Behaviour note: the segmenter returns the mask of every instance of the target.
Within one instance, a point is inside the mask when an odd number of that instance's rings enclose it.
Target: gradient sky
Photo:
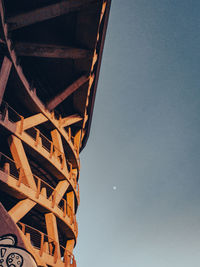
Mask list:
[[[90,136],[87,145],[81,155],[80,191],[81,195],[81,203],[78,211],[79,233],[78,243],[75,251],[78,267],[196,267],[200,267],[200,115],[200,0],[113,0],[112,4],[97,93]],[[117,186],[115,191],[112,186]]]

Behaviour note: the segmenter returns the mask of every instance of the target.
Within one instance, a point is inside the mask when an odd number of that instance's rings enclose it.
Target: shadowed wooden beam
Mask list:
[[[66,58],[73,59],[88,58],[92,58],[92,54],[89,50],[72,47],[61,46],[49,44],[29,43],[21,42],[17,42],[15,45],[15,49],[18,54],[18,55],[23,56],[41,57],[54,58]]]
[[[11,30],[15,30],[32,24],[50,19],[66,14],[70,12],[78,11],[83,8],[87,8],[87,4],[98,2],[97,0],[75,0],[77,1],[71,0],[67,0],[69,1],[64,1],[44,7],[36,9],[35,10],[24,13],[8,18],[7,22],[10,24],[9,29]]]
[[[54,109],[57,106],[61,103],[74,92],[81,86],[89,80],[90,76],[86,76],[84,75],[82,76],[68,87],[61,93],[56,96],[51,100],[47,103],[47,108],[50,110]]]
[[[76,114],[72,115],[71,115],[67,117],[61,119],[60,122],[60,126],[62,127],[66,127],[78,122],[82,121],[83,119],[80,115]]]
[[[12,65],[12,62],[5,56],[3,60],[2,66],[0,72],[0,104],[1,104],[4,94],[7,83],[9,76]]]

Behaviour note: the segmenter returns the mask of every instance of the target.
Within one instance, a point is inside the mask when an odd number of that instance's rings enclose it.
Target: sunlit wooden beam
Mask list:
[[[30,186],[33,190],[37,190],[36,184],[33,176],[32,171],[27,158],[24,148],[20,139],[13,135],[9,136],[8,140],[10,147],[11,153],[15,162],[17,169],[22,169],[24,174],[23,176],[24,182],[25,184]]]
[[[30,25],[43,21],[51,19],[71,12],[78,11],[83,8],[88,6],[88,4],[98,2],[98,0],[68,0],[69,1],[64,1],[33,10],[26,13],[24,13],[8,18],[7,22],[10,24],[9,27],[10,30],[14,30]]]
[[[74,115],[71,115],[67,117],[61,119],[60,122],[60,126],[62,127],[66,127],[78,122],[82,121],[83,119],[80,115],[76,114],[72,114]]]
[[[17,203],[13,208],[9,210],[9,214],[15,222],[17,222],[27,214],[36,204],[35,202],[30,199],[27,198],[27,199],[22,200]]]
[[[28,117],[23,120],[23,130],[26,130],[30,128],[34,127],[43,123],[47,121],[48,120],[42,113],[38,113],[38,114]],[[19,124],[22,122],[20,121],[21,122],[16,122]]]
[[[48,213],[46,214],[45,215],[46,226],[48,237],[49,235],[50,239],[55,240],[58,245],[59,243],[59,239],[57,223],[56,216],[52,213]],[[60,246],[57,245],[55,248],[56,251],[53,253],[57,253],[57,258],[60,258],[61,254],[60,250]]]
[[[85,83],[89,80],[90,76],[86,76],[84,75],[82,76],[68,87],[61,93],[56,96],[51,100],[49,102],[47,105],[47,108],[50,110],[54,109],[57,106],[61,103],[74,92],[78,89]]]
[[[66,58],[73,59],[88,58],[92,58],[92,54],[89,50],[72,47],[54,45],[50,44],[29,43],[21,42],[17,42],[15,45],[15,50],[19,56],[29,56],[36,57],[57,58]]]

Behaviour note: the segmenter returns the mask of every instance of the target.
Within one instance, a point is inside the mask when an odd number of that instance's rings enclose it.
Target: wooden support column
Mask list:
[[[75,240],[73,239],[69,240],[67,240],[66,247],[65,258],[65,262],[66,260],[68,264],[71,260],[71,256],[73,253],[74,246],[75,244]]]
[[[11,152],[14,160],[16,164],[17,169],[18,169],[22,168],[23,170],[24,175],[23,179],[25,179],[26,184],[30,186],[32,189],[36,191],[37,189],[35,181],[33,177],[31,169],[27,158],[21,141],[20,139],[13,135],[11,135],[8,139],[8,140],[10,147]]]
[[[12,65],[12,62],[5,56],[3,60],[3,61],[0,72],[0,104],[1,104],[4,94],[7,83],[11,69]]]
[[[48,236],[57,243],[56,248],[56,250],[54,254],[57,253],[57,258],[60,258],[61,256],[60,252],[59,239],[57,225],[57,223],[55,215],[52,213],[47,213],[49,214],[45,214],[45,218],[47,231]],[[49,240],[50,242],[52,241],[50,240]]]
[[[19,202],[8,212],[9,214],[15,222],[16,223],[28,213],[36,204],[35,202],[29,199],[24,199],[26,200],[22,200]]]
[[[88,58],[92,58],[92,54],[91,51],[84,49],[74,47],[62,46],[51,44],[28,43],[22,42],[17,42],[15,45],[15,50],[19,56],[39,57],[52,58],[56,58],[75,59]]]
[[[61,200],[63,197],[66,191],[69,186],[69,182],[66,180],[62,180],[64,181],[60,181],[57,185],[55,189],[55,193],[52,193],[56,195],[54,197],[55,198],[54,200],[54,204],[57,205],[58,205]],[[50,196],[51,199],[53,196]]]
[[[73,215],[75,212],[75,201],[74,192],[72,191],[68,193],[67,193],[66,197],[67,195],[67,204],[71,207]],[[68,207],[67,207],[68,209],[70,208]],[[71,212],[70,210],[69,212]]]
[[[88,76],[83,75],[68,87],[61,93],[56,96],[51,100],[47,103],[47,108],[50,110],[54,109],[57,106],[61,103],[68,97],[78,89],[85,83],[89,80],[90,77]]]
[[[67,240],[66,247],[67,251],[70,251],[68,252],[73,253],[74,246],[75,244],[75,240],[73,239],[69,240]]]
[[[81,138],[81,128],[76,134],[74,138],[74,146],[77,152],[78,157],[79,155],[79,150]]]
[[[52,140],[54,145],[58,148],[61,154],[60,155],[58,151],[56,151],[56,155],[58,156],[62,156],[62,168],[65,168],[67,173],[68,173],[68,169],[67,168],[65,155],[63,145],[61,136],[57,129],[56,129],[52,131],[51,132]]]
[[[54,145],[59,149],[61,153],[64,153],[64,150],[61,136],[57,129],[53,129],[55,130],[51,131],[52,140]]]
[[[8,22],[10,25],[9,30],[14,30],[33,24],[50,19],[66,14],[70,12],[78,11],[83,8],[86,7],[87,9],[87,5],[92,3],[99,2],[96,0],[83,0],[85,1],[79,0],[75,0],[77,1],[71,0],[67,0],[69,1],[61,1],[58,3],[46,6],[46,7],[39,8],[29,12],[20,14],[12,17],[8,18]]]

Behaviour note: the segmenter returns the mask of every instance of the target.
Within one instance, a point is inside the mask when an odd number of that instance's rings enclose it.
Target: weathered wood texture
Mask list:
[[[21,42],[17,42],[15,45],[15,49],[18,55],[21,56],[43,57],[50,58],[66,58],[73,59],[88,58],[92,58],[92,54],[89,50],[72,47],[65,46],[61,46],[49,44],[29,43]]]
[[[5,56],[1,67],[0,76],[0,104],[1,104],[5,90],[9,76],[12,65],[12,62],[7,58],[9,57]]]
[[[13,17],[8,18],[8,22],[10,25],[10,30],[14,30],[39,22],[54,18],[68,13],[71,12],[79,11],[81,9],[85,7],[87,7],[87,5],[91,3],[98,2],[97,0],[75,0],[77,1],[71,0],[67,0],[69,1],[64,1],[44,7],[25,13],[17,15]]]

